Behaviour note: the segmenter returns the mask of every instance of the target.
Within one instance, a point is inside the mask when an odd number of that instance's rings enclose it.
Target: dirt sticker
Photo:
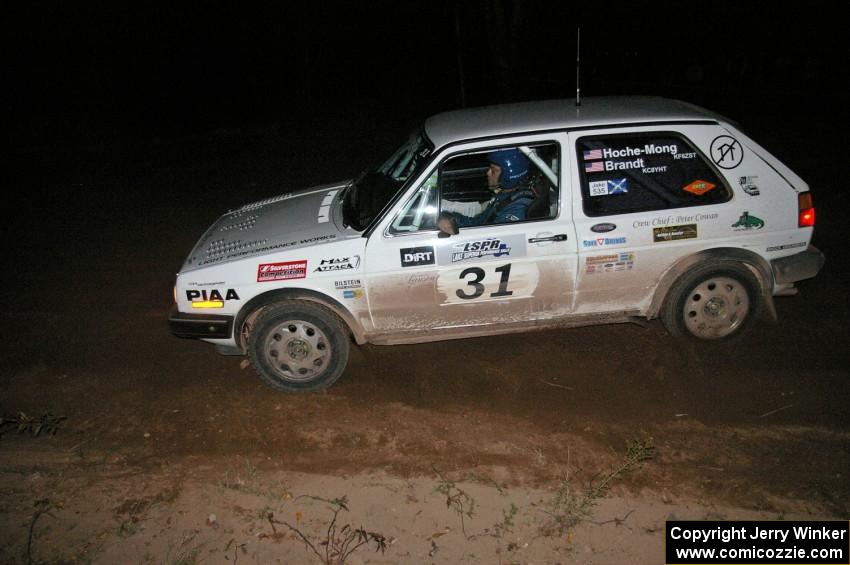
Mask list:
[[[401,267],[407,267],[429,265],[435,264],[434,249],[432,246],[420,246],[422,247],[404,248],[400,249]]]

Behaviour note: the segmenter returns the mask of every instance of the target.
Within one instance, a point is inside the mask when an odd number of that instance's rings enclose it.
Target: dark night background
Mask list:
[[[19,148],[73,143],[94,144],[208,133],[222,128],[277,127],[309,135],[311,131],[351,130],[351,122],[369,124],[393,121],[402,126],[414,124],[428,114],[461,106],[461,66],[466,105],[575,96],[575,27],[583,27],[583,95],[642,94],[672,96],[708,106],[745,123],[753,110],[798,114],[837,112],[841,104],[849,50],[842,11],[849,2],[797,3],[700,2],[606,3],[435,0],[431,2],[269,3],[34,3],[6,20],[9,60],[4,81],[4,110],[10,118],[13,145]]]
[[[7,146],[0,234],[8,257],[0,274],[0,326],[4,327],[0,372],[0,415],[53,413],[68,418],[53,439],[8,433],[0,440],[0,461],[20,461],[21,472],[1,468],[0,561],[27,553],[26,523],[33,542],[33,501],[68,497],[66,524],[45,516],[38,527],[56,533],[57,562],[88,561],[85,529],[75,527],[88,502],[66,479],[76,473],[105,495],[94,498],[117,548],[126,541],[109,508],[128,506],[112,496],[112,465],[126,479],[126,502],[148,500],[158,513],[164,500],[134,485],[160,482],[158,471],[176,460],[174,485],[207,466],[221,484],[220,458],[272,463],[309,473],[350,473],[384,467],[401,476],[429,476],[436,468],[464,470],[489,462],[551,487],[573,460],[589,474],[601,470],[637,436],[657,438],[658,459],[632,482],[688,499],[785,512],[771,501],[787,498],[798,508],[825,508],[821,515],[844,519],[850,515],[850,357],[847,224],[848,80],[848,2],[561,2],[490,0],[410,2],[64,2],[47,0],[3,6],[0,108]],[[706,348],[669,337],[660,321],[390,347],[355,347],[341,380],[324,395],[284,396],[266,386],[236,357],[219,357],[208,343],[172,337],[167,321],[176,273],[192,246],[219,215],[240,205],[311,185],[349,178],[382,159],[429,114],[466,106],[575,96],[575,27],[582,26],[582,96],[641,94],[679,98],[724,114],[803,178],[812,188],[818,218],[812,242],[827,256],[819,276],[801,283],[799,296],[776,299],[779,324],[761,323],[739,341]],[[205,500],[201,520],[190,527],[210,531]],[[33,456],[38,445],[55,465]],[[640,532],[633,519],[622,531]]]

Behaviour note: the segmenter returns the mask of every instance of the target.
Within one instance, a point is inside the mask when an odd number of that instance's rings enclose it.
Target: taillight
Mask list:
[[[813,200],[810,192],[803,192],[798,194],[798,227],[813,227],[815,224],[815,209],[813,205]]]

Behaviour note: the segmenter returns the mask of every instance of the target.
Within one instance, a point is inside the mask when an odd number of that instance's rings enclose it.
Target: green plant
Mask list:
[[[43,432],[50,435],[55,435],[59,427],[59,423],[67,418],[63,416],[58,417],[49,412],[45,413],[40,417],[31,417],[23,412],[18,412],[17,416],[9,417],[6,416],[0,417],[0,436],[2,436],[2,431],[5,426],[12,425],[17,426],[18,433],[29,433],[35,437],[39,436]]]
[[[204,544],[195,545],[195,546],[190,545],[196,534],[186,532],[183,536],[179,544],[175,555],[171,556],[171,548],[170,546],[166,556],[166,562],[170,565],[194,565],[197,561]]]
[[[549,505],[550,511],[543,511],[551,518],[551,522],[544,526],[544,533],[549,534],[555,531],[562,535],[581,521],[587,518],[598,501],[606,496],[614,482],[630,472],[640,467],[646,461],[654,457],[654,447],[650,440],[635,441],[629,445],[625,458],[619,463],[593,481],[582,491],[577,492],[573,487],[570,479],[569,470],[560,483],[555,495]]]
[[[439,478],[439,482],[433,491],[440,493],[446,497],[446,507],[456,512],[460,518],[462,530],[465,537],[469,538],[466,532],[465,525],[465,516],[471,519],[473,517],[475,506],[475,499],[462,489],[457,486],[454,482],[446,478],[436,467],[432,466],[432,468]]]
[[[514,525],[514,519],[520,509],[512,502],[510,506],[507,510],[502,510],[503,517],[503,521],[494,525],[494,530],[497,536],[500,537],[506,532],[512,532]]]
[[[247,477],[251,480],[256,479],[257,470],[256,466],[251,463],[250,460],[246,459],[245,464],[245,468]]]
[[[311,550],[325,565],[343,565],[351,554],[364,545],[375,543],[375,551],[385,552],[388,542],[387,538],[379,533],[368,531],[363,528],[352,528],[348,523],[339,529],[337,523],[340,512],[349,511],[347,497],[328,499],[315,496],[304,495],[296,499],[305,498],[327,503],[331,506],[332,517],[330,521],[324,537],[317,545],[324,547],[324,555],[317,547],[299,528],[284,521],[275,520],[273,512],[268,512],[266,517],[273,530],[273,534],[277,534],[276,524],[285,526],[304,542],[305,548]],[[300,513],[298,513],[296,523],[300,523]]]
[[[26,563],[29,565],[33,565],[33,563],[42,563],[40,560],[35,562],[33,561],[32,552],[32,548],[36,523],[42,515],[47,515],[55,519],[55,516],[50,512],[57,507],[47,498],[38,500],[34,504],[35,512],[29,526],[27,547],[26,552]]]

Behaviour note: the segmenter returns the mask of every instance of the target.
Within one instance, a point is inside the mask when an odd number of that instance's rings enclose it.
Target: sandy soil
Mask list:
[[[560,563],[661,562],[665,518],[846,517],[850,514],[850,397],[846,303],[841,301],[848,262],[843,223],[845,196],[816,190],[829,184],[829,172],[798,155],[808,140],[779,137],[780,156],[814,186],[820,216],[815,241],[829,257],[819,278],[802,284],[800,296],[778,300],[781,324],[764,323],[735,343],[712,348],[675,341],[655,322],[408,346],[356,348],[343,378],[326,394],[288,397],[265,386],[238,358],[218,357],[209,345],[170,337],[165,320],[175,271],[201,231],[224,209],[283,190],[351,174],[376,148],[364,143],[351,156],[327,163],[320,176],[305,160],[316,148],[292,151],[279,131],[252,134],[221,132],[211,136],[115,148],[39,149],[24,155],[20,184],[28,197],[12,207],[13,262],[3,274],[2,321],[5,328],[0,403],[2,414],[63,415],[57,435],[34,437],[7,429],[0,442],[0,562],[188,563],[319,563],[285,521],[300,531],[322,552],[334,498],[348,498],[337,522],[385,535],[385,553],[364,546],[351,554],[348,563]],[[634,440],[653,443],[654,458],[614,481],[612,490],[566,532],[552,525],[557,489],[579,496],[621,461]],[[461,522],[458,507],[446,504],[447,493],[475,510]]]

